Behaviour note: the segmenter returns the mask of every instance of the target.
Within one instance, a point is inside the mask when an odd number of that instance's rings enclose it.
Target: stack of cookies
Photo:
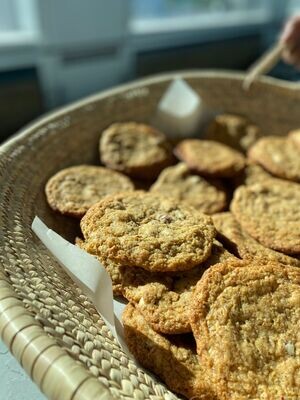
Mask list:
[[[284,137],[262,137],[259,128],[243,117],[225,114],[217,117],[208,128],[204,139],[187,139],[172,145],[162,133],[147,125],[133,122],[113,124],[102,133],[99,147],[102,166],[81,165],[68,168],[51,177],[46,186],[46,194],[49,205],[57,212],[80,219],[82,238],[76,238],[76,244],[99,259],[111,276],[114,294],[129,300],[122,317],[128,348],[141,364],[155,373],[174,391],[189,398],[210,399],[297,399],[300,392],[300,208],[300,148],[299,131],[295,131]]]

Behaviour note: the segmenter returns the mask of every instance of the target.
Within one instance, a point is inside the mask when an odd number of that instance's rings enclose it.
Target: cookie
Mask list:
[[[258,164],[252,163],[254,162],[249,162],[246,166],[242,173],[237,176],[234,181],[234,182],[236,186],[243,185],[250,185],[258,183],[263,182],[270,179],[280,179],[274,177]]]
[[[282,180],[271,181],[249,186],[241,186],[235,192],[230,207],[236,219],[247,233],[263,245],[272,249],[280,251],[287,254],[300,254],[300,185]]]
[[[299,398],[300,344],[299,330],[300,312],[300,270],[294,267],[275,264],[260,264],[257,260],[252,264],[245,261],[228,261],[217,265],[208,270],[196,286],[191,307],[191,323],[196,342],[200,362],[208,374],[219,400],[278,399],[295,399]]]
[[[246,152],[258,139],[261,135],[260,129],[256,125],[252,124],[244,117],[232,114],[222,114],[217,116],[208,127],[204,137],[208,140],[213,140],[224,144],[237,150],[242,152]]]
[[[300,182],[300,149],[295,145],[293,141],[283,137],[277,137],[266,137],[259,140],[250,148],[248,155],[251,160],[261,165],[269,172],[275,176],[280,178],[298,182]]]
[[[162,170],[173,163],[173,158],[171,148],[164,134],[147,125],[133,122],[127,122],[125,123],[114,123],[103,132],[100,139],[100,157],[102,162],[110,168],[117,170],[135,178],[142,179],[151,180],[155,179]]]
[[[93,206],[82,219],[80,224],[86,242],[89,247],[89,252],[97,251],[104,258],[121,265],[141,267],[150,271],[159,271],[163,272],[188,270],[206,260],[210,255],[214,237],[216,233],[211,218],[190,207],[184,206],[173,200],[154,193],[148,193],[138,191],[112,196],[102,201]]]
[[[66,215],[79,218],[83,216],[91,206],[99,201],[108,195],[125,191],[130,191],[134,189],[134,185],[129,178],[117,172],[101,167],[86,165],[79,165],[63,169],[49,179],[46,185],[45,190],[48,203],[52,209]]]
[[[206,262],[188,271],[172,276],[150,273],[137,268],[130,268],[124,269],[123,282],[123,296],[130,302],[134,304],[154,330],[166,334],[173,334],[186,333],[191,331],[189,320],[189,310],[191,301],[191,297],[195,286],[207,268],[219,262],[235,257],[225,250],[221,244],[215,241],[212,249],[212,253]]]
[[[224,245],[228,244],[230,249],[242,259],[248,258],[254,260],[262,259],[268,262],[275,262],[296,267],[300,267],[300,259],[298,258],[289,256],[275,250],[270,249],[264,246],[257,241],[245,232],[230,212],[226,212],[222,213],[216,214],[212,218],[218,233],[219,240],[224,241]]]
[[[123,273],[124,267],[118,265],[109,261],[105,260],[97,253],[89,253],[96,257],[106,270],[110,276],[111,278],[112,283],[113,293],[115,296],[121,296],[122,294],[123,277]],[[89,252],[85,242],[81,239],[76,237],[75,244],[83,250]]]
[[[206,372],[202,369],[197,357],[194,338],[191,334],[181,335],[173,335],[164,336],[152,330],[143,317],[130,303],[125,308],[122,316],[124,329],[125,340],[130,351],[141,365],[158,375],[167,385],[174,392],[184,395],[189,399],[210,400],[217,400],[210,384],[206,379]]]
[[[179,143],[175,148],[174,153],[180,160],[185,162],[191,170],[195,171],[201,175],[215,177],[232,177],[242,171],[245,166],[245,159],[243,155],[237,151],[223,144],[213,141],[193,139],[186,139]]]
[[[179,201],[187,204],[206,214],[212,214],[222,210],[226,207],[226,202],[227,198],[225,190],[220,182],[210,182],[198,175],[192,173],[184,162],[163,170],[156,181],[151,188],[151,191],[160,193],[166,196],[170,196],[171,195]]]
[[[291,131],[290,131],[288,135],[288,140],[291,140],[294,144],[300,148],[300,129],[295,130]]]

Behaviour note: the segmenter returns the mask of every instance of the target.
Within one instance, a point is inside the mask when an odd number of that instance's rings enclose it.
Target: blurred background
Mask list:
[[[137,78],[166,71],[201,68],[245,70],[263,51],[275,41],[286,19],[291,15],[300,12],[300,0],[76,0],[0,0],[0,141],[2,141],[32,119],[54,108],[111,86]],[[288,80],[299,80],[299,72],[281,62],[270,74]]]

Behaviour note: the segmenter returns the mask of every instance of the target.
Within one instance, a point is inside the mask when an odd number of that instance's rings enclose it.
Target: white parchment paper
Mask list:
[[[112,284],[110,276],[105,269],[96,258],[78,247],[70,243],[55,232],[47,227],[38,217],[35,217],[32,224],[32,229],[47,248],[55,257],[65,271],[76,283],[87,297],[92,301],[101,317],[109,328],[124,352],[129,355],[131,355],[125,343],[121,316],[125,305],[113,298]]]

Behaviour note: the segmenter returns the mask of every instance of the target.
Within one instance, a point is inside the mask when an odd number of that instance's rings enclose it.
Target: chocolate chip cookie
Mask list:
[[[176,334],[190,332],[191,330],[188,316],[191,302],[191,297],[195,286],[200,279],[206,269],[219,262],[235,257],[223,248],[221,244],[215,241],[212,250],[211,256],[202,264],[189,271],[183,272],[174,276],[150,273],[139,268],[127,268],[123,270],[123,296],[134,305],[143,315],[152,328],[156,331],[167,334]]]
[[[285,265],[289,265],[297,267],[300,267],[300,259],[296,257],[292,257],[264,246],[245,232],[230,212],[225,212],[223,213],[215,214],[213,217],[213,221],[217,230],[217,234],[220,241],[224,242],[225,246],[227,244],[231,250],[241,258],[254,259],[252,260],[262,259],[268,262],[277,262]]]
[[[245,159],[243,155],[237,151],[223,144],[213,141],[193,139],[186,139],[179,143],[175,148],[174,153],[180,160],[185,162],[191,170],[195,171],[201,175],[213,177],[231,177],[241,172],[245,166]]]
[[[97,253],[93,253],[88,250],[90,250],[87,243],[83,240],[79,238],[76,238],[75,243],[76,245],[87,252],[96,257],[106,270],[110,276],[112,282],[113,294],[116,296],[122,296],[123,277],[123,273],[124,267],[121,266],[109,261],[104,259]]]
[[[276,178],[268,172],[262,167],[258,164],[256,164],[253,162],[248,162],[245,168],[234,180],[235,185],[237,186],[242,185],[250,185],[258,183],[263,182],[270,179],[278,179],[280,178]]]
[[[250,149],[248,153],[249,157],[252,161],[256,162],[263,166],[270,173],[280,178],[298,182],[300,182],[300,149],[294,144],[293,140],[289,140],[284,137],[265,137],[257,141]]]
[[[216,181],[212,182],[205,179],[191,172],[185,163],[180,163],[175,166],[170,167],[163,170],[154,184],[151,188],[151,191],[160,193],[166,196],[171,196],[182,202],[194,207],[198,210],[206,214],[212,214],[222,210],[226,207],[226,200],[227,198],[225,189],[220,182]]]
[[[52,209],[66,215],[74,217],[81,218],[91,206],[99,201],[108,195],[125,191],[129,191],[134,189],[134,185],[129,178],[117,172],[101,167],[89,165],[79,165],[63,169],[49,179],[46,185],[45,190],[48,203]]]
[[[205,139],[209,140],[213,140],[222,143],[235,149],[242,152],[246,152],[255,142],[261,135],[260,129],[255,125],[249,122],[247,118],[240,116],[232,114],[221,114],[216,116],[212,123],[210,124],[205,133]]]
[[[275,264],[260,264],[257,260],[252,264],[245,261],[227,261],[210,268],[203,276],[196,286],[192,304],[191,323],[196,342],[200,362],[206,370],[220,400],[277,399],[295,399],[299,396],[300,344],[299,330],[300,312],[300,268]]]
[[[114,123],[103,132],[100,139],[100,157],[102,162],[108,167],[117,170],[135,178],[142,179],[151,180],[155,179],[162,170],[173,163],[173,158],[171,148],[164,134],[148,125],[132,122]]]
[[[300,185],[290,182],[281,180],[271,181],[249,186],[241,186],[235,192],[230,208],[236,219],[247,233],[263,245],[272,249],[288,254],[300,254]]]
[[[154,331],[140,313],[129,303],[125,308],[122,318],[123,320],[125,340],[131,352],[141,365],[158,375],[168,386],[173,391],[183,395],[189,399],[210,400],[217,400],[209,381],[206,378],[207,375],[199,363],[196,352],[194,339],[192,335],[172,335],[164,336]]]
[[[81,227],[85,240],[92,251],[99,253],[104,258],[121,265],[142,267],[147,270],[164,272],[189,270],[207,259],[211,252],[213,240],[216,233],[211,218],[190,207],[184,206],[173,200],[154,193],[148,193],[136,191],[110,197],[94,205],[81,220]]]

